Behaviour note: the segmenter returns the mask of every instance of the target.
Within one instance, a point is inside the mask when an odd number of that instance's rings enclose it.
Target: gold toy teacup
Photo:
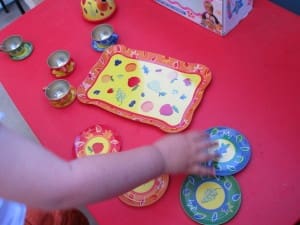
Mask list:
[[[60,78],[65,77],[72,73],[74,71],[75,67],[75,63],[73,59],[71,57],[69,52],[65,50],[56,50],[50,54],[48,58],[47,63],[50,68],[51,72],[51,74],[57,78]]]
[[[24,43],[22,37],[18,35],[14,35],[7,37],[0,45],[0,51],[4,52],[8,54],[12,57],[15,57],[23,54],[25,50]]]
[[[46,87],[44,89],[45,94],[51,105],[54,107],[60,108],[65,107],[69,105],[75,100],[76,94],[76,89],[66,80],[62,79],[58,79],[52,82]]]

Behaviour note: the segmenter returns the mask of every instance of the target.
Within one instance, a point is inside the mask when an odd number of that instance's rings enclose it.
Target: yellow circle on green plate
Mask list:
[[[196,191],[196,197],[198,204],[202,207],[206,209],[213,210],[218,208],[224,203],[225,197],[225,193],[222,187],[218,183],[214,182],[205,182],[198,187]]]

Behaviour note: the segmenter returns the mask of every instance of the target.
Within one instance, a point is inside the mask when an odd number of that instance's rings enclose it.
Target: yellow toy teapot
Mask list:
[[[115,0],[81,0],[81,5],[83,16],[86,20],[93,22],[96,22],[104,20],[111,16],[115,11],[116,9],[116,5],[114,1]]]

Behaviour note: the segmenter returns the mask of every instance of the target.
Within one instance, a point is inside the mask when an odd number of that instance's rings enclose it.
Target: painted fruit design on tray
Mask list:
[[[86,103],[95,104],[119,115],[138,121],[155,125],[168,132],[176,132],[187,127],[194,111],[196,107],[199,103],[204,89],[208,84],[210,80],[210,72],[206,67],[195,64],[194,69],[198,66],[198,70],[192,72],[184,69],[189,68],[189,64],[186,63],[181,67],[182,61],[171,59],[154,53],[150,54],[145,53],[134,55],[123,46],[119,46],[119,51],[115,51],[118,46],[114,46],[105,51],[102,57],[94,67],[90,73],[89,77],[85,80],[79,88],[79,100]],[[205,76],[201,76],[201,71],[204,71]]]

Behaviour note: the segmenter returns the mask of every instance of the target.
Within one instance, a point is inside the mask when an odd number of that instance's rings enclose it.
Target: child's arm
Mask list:
[[[201,163],[215,158],[216,156],[208,153],[207,149],[215,145],[210,142],[205,134],[196,132],[168,135],[151,146],[145,146],[130,150],[102,155],[97,155],[73,160],[68,162],[58,157],[51,152],[36,144],[12,132],[0,124],[0,150],[1,154],[0,161],[0,196],[5,198],[22,202],[32,207],[36,207],[48,209],[55,208],[67,208],[89,203],[99,201],[122,194],[153,178],[165,173],[195,173],[201,175],[214,174],[213,170],[201,166]]]

